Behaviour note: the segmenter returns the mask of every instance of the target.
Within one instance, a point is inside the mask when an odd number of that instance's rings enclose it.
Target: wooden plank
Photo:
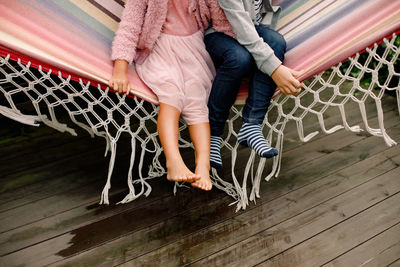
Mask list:
[[[83,142],[91,142],[93,146],[89,149],[86,149],[78,143],[77,145],[80,149],[77,154],[69,157],[62,158],[56,161],[46,162],[27,170],[9,175],[3,179],[3,186],[0,198],[0,213],[10,209],[14,208],[74,189],[97,181],[98,184],[104,184],[107,176],[109,160],[109,156],[104,158],[104,143],[97,143],[88,136],[80,140]],[[115,167],[113,173],[113,187],[117,184],[122,182],[126,185],[126,180],[114,178],[119,177],[127,177],[129,160],[116,160]],[[120,146],[117,152],[117,158],[129,159],[131,154],[130,147]],[[46,151],[41,152],[46,154]]]
[[[16,189],[7,191],[1,195],[2,203],[0,199],[0,214],[13,209],[20,208],[25,205],[29,205],[34,202],[43,201],[47,198],[58,195],[70,194],[76,190],[88,187],[94,187],[98,189],[97,196],[99,198],[101,191],[101,187],[104,186],[108,169],[108,159],[103,159],[101,153],[96,161],[93,156],[94,150],[86,154],[81,154],[74,160],[84,160],[73,166],[69,166],[64,169],[59,168],[59,162],[52,166],[46,166],[44,171],[42,167],[30,170],[30,172],[19,174],[15,182],[24,181],[25,177],[29,181],[40,176],[40,181],[24,186],[20,186]],[[122,179],[118,179],[118,176],[122,178],[127,176],[128,167],[121,164],[117,164],[113,176],[113,188],[127,189],[126,180]],[[109,194],[112,196],[114,190]]]
[[[34,145],[38,146],[40,145],[42,150],[62,144],[64,139],[65,144],[71,140],[77,140],[83,138],[87,138],[90,134],[73,123],[67,125],[75,129],[77,136],[73,136],[66,132],[62,133],[42,123],[38,127],[25,125],[7,118],[3,117],[2,128],[0,131],[0,136],[3,136],[0,140],[0,161],[7,159],[17,158],[23,155],[29,154],[32,152],[28,149]],[[69,117],[65,118],[65,116],[59,116],[61,121],[70,121]]]
[[[370,239],[364,243],[352,249],[330,262],[323,266],[387,266],[396,260],[400,259],[400,222],[392,227],[377,235]]]
[[[71,165],[71,159],[59,161],[53,164],[39,166],[30,170],[11,175],[6,179],[11,179],[7,188],[14,187],[1,194],[0,201],[0,213],[30,203],[77,188],[86,186],[94,182],[100,178],[106,179],[108,159],[104,159],[102,155],[104,151],[94,151],[95,148],[87,153],[80,153],[73,159],[75,163]],[[122,176],[124,173],[118,168],[115,169],[114,177]],[[16,178],[12,184],[12,178]],[[98,156],[97,160],[94,155]],[[59,166],[65,166],[62,168]]]
[[[91,181],[103,177],[103,184],[106,180],[110,153],[108,153],[108,157],[104,159],[105,140],[98,137],[90,138],[85,131],[82,136],[75,137],[57,132],[52,136],[31,136],[26,140],[27,144],[20,147],[11,146],[5,153],[14,155],[28,152],[37,151],[27,156],[17,155],[25,160],[14,158],[7,159],[10,164],[2,164],[0,167],[0,173],[4,175],[0,181],[0,212],[6,210],[53,195],[78,187],[81,183],[86,184],[91,178]],[[127,176],[129,160],[131,152],[130,146],[119,145],[117,149],[117,158],[123,158],[124,160],[116,160],[114,171],[114,177],[123,176]],[[100,168],[95,168],[96,174],[89,174],[87,164],[98,162]],[[130,142],[130,136],[122,135],[120,139],[121,145],[125,142]],[[30,167],[32,158],[40,161],[40,164],[34,164]],[[5,168],[12,170],[12,174],[7,174]],[[73,172],[76,172],[76,177],[62,177],[65,175],[70,176],[74,176]],[[121,166],[126,174],[121,175]],[[55,147],[54,151],[49,151],[49,147]],[[40,127],[40,129],[51,129],[48,127]],[[98,173],[101,168],[102,173]],[[33,141],[28,142],[29,138]],[[78,175],[77,171],[82,172]],[[4,151],[0,150],[2,155]],[[47,160],[50,156],[51,160]],[[12,204],[9,202],[13,200]]]
[[[260,264],[260,266],[264,266],[277,265],[286,266],[303,264],[305,266],[319,266],[325,263],[351,248],[367,240],[372,236],[376,235],[400,222],[400,194],[398,193],[359,214],[348,219],[342,223],[336,225],[322,233],[313,237],[298,245]]]
[[[12,121],[8,119],[8,120],[2,123],[3,128],[0,134],[1,137],[0,142],[0,159],[8,157],[15,157],[9,153],[12,152],[24,153],[23,149],[20,152],[15,150],[20,150],[25,146],[31,146],[34,142],[43,143],[45,147],[47,144],[43,141],[54,136],[66,135],[65,133],[63,134],[49,127],[45,126],[41,127],[37,127],[24,125],[18,122]]]
[[[35,227],[42,229],[42,230],[43,231],[38,231],[39,236],[42,236],[42,238],[49,238],[48,234],[50,233],[56,235],[53,230],[54,230],[50,222],[53,221],[61,222],[60,217],[63,218],[69,222],[68,226],[70,227],[73,226],[69,223],[74,220],[73,218],[81,218],[81,214],[77,211],[83,212],[78,208],[76,211],[72,212],[68,212],[69,216],[69,219],[62,214],[60,212],[61,216],[59,217],[53,218],[50,219],[45,221],[39,221],[33,225],[27,225],[27,227],[25,227],[21,228],[19,232],[13,231],[8,235],[6,236],[17,236],[21,239],[21,236],[23,236],[23,233],[30,233],[35,232],[29,229],[35,229]],[[29,240],[29,242],[25,244],[29,244],[31,242],[37,242],[41,240],[36,235],[33,239],[31,235],[27,235],[26,239],[25,237],[25,242]],[[72,230],[70,228],[66,228],[64,229],[57,229],[60,233],[58,234],[63,233],[62,230],[68,231],[66,230]],[[15,246],[9,246],[8,249],[12,248],[15,249]],[[42,228],[47,229],[51,229],[51,231],[45,232],[47,231]],[[50,212],[45,207],[45,211]],[[300,155],[303,151],[299,151]],[[21,243],[22,240],[18,240],[21,241],[16,243]],[[6,240],[10,241],[6,237],[5,241]],[[45,205],[40,205],[43,206],[47,206]],[[87,202],[86,205],[88,205]]]
[[[31,249],[27,248],[8,255],[3,255],[3,257],[14,258],[16,254],[25,255],[23,261],[27,260],[31,265],[38,261],[40,265],[56,260],[60,256],[73,255],[93,246],[99,244],[103,244],[107,241],[116,239],[122,236],[126,236],[128,231],[141,231],[141,229],[151,227],[154,221],[160,221],[159,216],[162,219],[168,218],[168,214],[175,215],[190,206],[199,209],[211,198],[217,194],[223,193],[216,191],[210,193],[195,191],[184,195],[180,194],[175,199],[175,205],[170,201],[161,200],[155,202],[151,202],[131,210],[127,212],[118,214],[114,216],[107,216],[98,222],[85,226],[79,228],[38,244],[34,244],[35,249],[38,249],[42,252],[30,254]],[[42,259],[37,258],[33,255],[41,255]],[[84,218],[83,224],[89,218]],[[79,227],[79,225],[74,224],[73,227]],[[160,238],[160,236],[154,236],[153,238]],[[3,245],[8,245],[6,240]],[[93,213],[92,216],[87,216],[94,218]],[[168,233],[167,229],[164,230]]]
[[[87,174],[91,180],[87,179],[88,177],[81,177],[79,170],[85,169],[88,166],[80,164],[72,165],[76,171],[58,178],[60,183],[68,183],[68,180],[78,175],[80,176],[75,182],[75,186],[69,185],[65,187],[59,187],[48,194],[51,197],[46,197],[46,194],[39,194],[32,196],[33,198],[41,196],[41,199],[28,199],[36,202],[23,206],[17,206],[17,209],[13,209],[5,205],[2,213],[0,213],[0,227],[1,231],[7,231],[7,229],[13,229],[63,212],[68,211],[77,207],[95,205],[98,203],[102,187],[104,186],[105,179],[95,181],[97,177],[107,173],[108,162],[101,164],[102,168],[95,169],[95,173]],[[120,180],[119,184],[123,183],[123,190],[111,190],[110,195],[111,199],[121,200],[124,196],[121,192],[127,190],[126,180]],[[126,176],[126,174],[121,175],[120,166],[117,161],[115,168],[114,176]],[[160,196],[171,195],[172,189],[172,183],[168,183],[168,193],[166,192]],[[98,156],[92,156],[90,162],[99,164]],[[78,154],[83,157],[81,160],[86,164],[86,159],[87,155]],[[56,175],[61,174],[57,172],[53,172],[48,175]],[[86,188],[80,186],[80,183],[86,184]],[[39,213],[29,213],[30,209]],[[21,201],[26,203],[27,199],[21,199]],[[125,154],[119,155],[126,159]],[[80,160],[78,155],[74,160]],[[54,166],[57,167],[59,163],[55,163]],[[117,194],[120,199],[115,199]],[[113,181],[113,189],[116,183]],[[129,163],[125,159],[124,163]],[[127,165],[124,169],[128,170]],[[66,199],[70,201],[61,201]],[[145,165],[149,163],[145,161]],[[21,191],[25,192],[25,188]],[[61,170],[62,175],[64,170]],[[49,190],[53,189],[50,186]],[[104,152],[102,150],[97,152]],[[9,194],[13,194],[14,191]],[[75,191],[71,189],[76,189]]]
[[[81,262],[89,265],[101,263],[97,260],[102,257],[108,259],[103,261],[105,266],[119,264],[131,258],[132,259],[167,244],[171,251],[167,251],[164,255],[182,255],[175,260],[182,260],[185,264],[198,259],[203,255],[207,255],[239,241],[229,239],[241,236],[240,228],[255,224],[259,220],[264,219],[263,223],[274,224],[274,217],[270,216],[278,211],[286,212],[288,207],[295,206],[291,210],[292,214],[286,214],[291,217],[315,203],[313,199],[316,189],[324,199],[330,194],[325,191],[338,189],[331,186],[337,182],[330,179],[322,190],[321,185],[308,187],[299,193],[297,198],[288,196],[292,190],[294,195],[296,190],[320,178],[319,174],[312,171],[307,175],[298,175],[299,179],[292,179],[290,174],[283,178],[283,184],[280,178],[271,182],[269,187],[263,187],[262,192],[263,198],[259,200],[255,206],[250,206],[245,212],[240,213],[243,217],[238,218],[229,213],[223,203],[208,202],[206,206],[198,210],[191,211],[138,232],[133,233],[77,255],[70,259],[63,261],[66,265]],[[354,146],[354,150],[347,150],[336,152],[326,156],[324,161],[319,160],[313,164],[317,166],[326,166],[333,174],[339,171],[332,162],[343,162],[340,158],[344,156],[349,159],[345,161],[347,167],[361,160],[355,157],[360,149],[370,148],[371,155],[384,151],[385,149],[374,150],[380,148],[372,140],[378,141],[373,138],[369,138]],[[358,174],[363,181],[368,172],[374,172],[381,163],[387,160],[386,156],[382,157],[378,166],[371,162],[363,169],[350,167],[345,170]],[[354,180],[343,174],[342,178],[350,183]],[[261,210],[253,210],[267,201]],[[345,190],[350,185],[345,183],[341,190]],[[248,236],[246,231],[241,238]],[[387,163],[394,167],[389,159]],[[390,153],[397,153],[390,148]],[[222,237],[229,236],[228,241]],[[181,254],[173,254],[177,250]],[[298,202],[294,199],[303,199]],[[182,218],[187,218],[183,223]],[[283,218],[277,217],[277,221]]]
[[[156,261],[162,265],[173,266],[177,264],[185,264],[195,262],[194,266],[241,266],[245,264],[251,266],[259,262],[265,257],[273,255],[280,252],[312,235],[316,232],[323,230],[353,214],[387,197],[383,192],[390,188],[389,195],[400,191],[400,184],[393,179],[393,173],[388,172],[383,181],[379,178],[373,179],[366,183],[364,181],[372,178],[359,175],[347,177],[340,177],[333,180],[334,177],[327,177],[323,182],[319,181],[314,185],[306,186],[272,202],[235,217],[234,221],[226,225],[207,229],[212,235],[211,239],[191,244],[193,240],[199,240],[196,235],[152,252],[141,257],[132,260],[136,263],[147,264]],[[383,184],[378,193],[374,192],[369,195],[364,194],[381,183]],[[220,231],[225,228],[230,227],[233,231]],[[396,174],[400,174],[400,168],[396,168]],[[196,262],[200,255],[204,258]],[[183,259],[187,260],[179,263],[176,262]],[[174,255],[180,255],[174,260]],[[350,178],[352,182],[345,181]],[[345,218],[342,213],[346,214]]]
[[[181,213],[189,208],[196,209],[205,202],[217,198],[228,197],[218,190],[211,193],[202,192],[194,189],[186,189],[180,190],[176,196],[172,195],[172,188],[173,184],[168,182],[164,178],[156,181],[152,193],[154,196],[146,198],[141,198],[129,204],[108,207],[106,206],[100,206],[94,201],[98,201],[98,196],[90,203],[23,226],[3,233],[0,237],[0,255],[6,254],[41,241],[70,232],[82,233],[97,232],[96,238],[91,240],[91,242],[83,244],[83,246],[93,246],[126,234],[126,232],[135,231],[146,228],[153,223],[158,222]],[[119,201],[126,193],[125,189],[117,195],[114,195],[112,200],[118,197]],[[71,247],[67,253],[73,254],[77,252],[75,247]],[[120,225],[122,218],[125,222],[124,227],[115,227],[115,224]],[[140,215],[140,217],[133,220],[128,219]],[[109,229],[104,232],[98,229]]]
[[[108,159],[103,157],[104,148],[97,146],[98,149],[89,150],[79,154],[72,158],[67,158],[57,163],[50,163],[49,166],[41,165],[45,170],[39,171],[38,175],[38,180],[52,179],[51,175],[60,176],[54,184],[58,186],[56,189],[50,188],[53,181],[41,188],[39,183],[38,193],[25,195],[26,189],[21,186],[15,188],[21,188],[20,194],[25,198],[20,199],[14,203],[21,204],[14,207],[10,207],[5,203],[0,214],[0,227],[1,231],[6,231],[39,220],[67,211],[76,207],[96,204],[99,200],[102,188],[104,185],[108,168]],[[127,190],[126,181],[128,166],[116,162],[113,180],[113,188],[110,192],[110,198],[113,199],[113,195],[118,194],[121,199],[124,197],[120,193]],[[10,194],[2,193],[10,198],[15,192],[15,190],[11,190]],[[117,187],[123,183],[123,189]],[[115,179],[119,176],[125,179]],[[31,180],[32,174],[27,175]],[[81,150],[86,148],[80,145]],[[23,205],[25,203],[30,200],[29,204]],[[63,183],[68,185],[60,187]],[[118,155],[124,157],[124,153]],[[42,191],[48,189],[47,193]],[[61,163],[64,167],[60,168]],[[37,185],[35,183],[31,188]],[[92,165],[92,169],[88,168]],[[127,161],[122,162],[127,164]]]
[[[11,157],[2,159],[1,172],[3,177],[8,176],[8,175],[30,169],[40,165],[53,162],[59,160],[63,160],[67,158],[71,160],[82,151],[90,151],[93,147],[94,144],[99,143],[100,139],[105,151],[105,140],[101,140],[100,138],[86,139],[86,142],[82,142],[82,137],[76,137],[70,136],[70,138],[65,138],[59,139],[56,134],[53,138],[49,138],[45,141],[50,145],[42,150],[42,149],[37,146],[22,146],[15,150],[20,151],[25,151],[20,153],[18,152],[12,153],[24,160],[15,160],[18,158]],[[4,188],[4,183],[7,182],[0,178],[1,187]],[[42,144],[43,140],[39,143]]]
[[[388,267],[399,267],[400,265],[400,258],[396,260],[388,265]]]
[[[99,145],[92,147],[92,149],[82,149],[79,142],[75,144],[83,150],[76,150],[78,153],[74,156],[72,151],[68,152],[64,152],[61,150],[57,153],[59,158],[53,161],[42,161],[40,165],[32,166],[28,169],[24,168],[24,160],[19,160],[18,166],[23,166],[21,170],[6,175],[0,182],[2,187],[1,192],[1,196],[0,198],[3,203],[12,199],[13,194],[15,199],[19,198],[18,190],[28,191],[28,195],[29,193],[30,186],[35,187],[34,183],[41,184],[46,183],[53,177],[61,176],[81,170],[86,165],[94,164],[96,161],[101,164],[99,169],[103,169],[107,170],[107,164],[108,158],[104,158],[104,147],[100,147]],[[48,149],[37,154],[39,158],[43,154],[47,153]],[[72,150],[68,147],[64,147],[64,150]],[[84,139],[87,143],[89,140]],[[106,176],[105,172],[102,176]],[[27,197],[25,193],[23,197]],[[65,155],[69,153],[72,155]],[[66,157],[62,157],[63,154]]]
[[[75,208],[83,208],[83,212],[87,206],[91,206],[97,204],[100,198],[101,191],[104,184],[104,179],[87,184],[85,187],[79,187],[72,190],[67,190],[55,195],[12,209],[10,209],[0,213],[0,232],[4,232],[45,219]],[[122,192],[127,192],[126,179],[122,188],[120,187],[110,192],[110,198],[115,201],[115,194],[122,198]],[[172,192],[172,185],[170,185],[169,192]],[[98,173],[104,173],[103,169]]]
[[[284,253],[291,248],[326,230],[371,207],[393,195],[397,194],[400,190],[400,183],[397,182],[394,175],[400,175],[400,168],[396,168],[388,173],[355,187],[348,191],[327,200],[315,206],[310,206],[309,209],[271,227],[267,227],[263,230],[259,228],[249,237],[230,247],[228,247],[195,263],[194,266],[214,265],[219,266],[230,265],[239,266],[244,263],[248,264],[252,266],[263,261]],[[313,266],[318,263],[313,262],[318,253],[314,251],[314,255],[308,253],[309,261],[286,262],[280,266]],[[281,261],[274,261],[269,263],[280,265]],[[325,242],[330,244],[330,239],[326,239]],[[335,246],[341,246],[337,242]]]

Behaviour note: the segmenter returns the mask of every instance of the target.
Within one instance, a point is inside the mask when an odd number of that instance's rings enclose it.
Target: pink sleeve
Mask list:
[[[222,32],[234,38],[236,38],[236,36],[229,22],[226,17],[225,13],[224,12],[219,5],[217,0],[207,0],[207,4],[208,4],[210,10],[210,14],[213,28],[218,32]]]
[[[135,57],[136,53],[136,50],[144,19],[147,2],[146,0],[128,0],[125,6],[120,23],[112,44],[112,50],[111,59],[113,60],[120,59],[125,60],[131,63]]]
[[[200,11],[199,14],[200,17],[198,19],[198,24],[201,25],[202,30],[205,31],[209,26],[210,21],[211,17],[209,5],[206,2],[206,0],[198,0],[199,10]],[[198,13],[194,13],[197,15]]]

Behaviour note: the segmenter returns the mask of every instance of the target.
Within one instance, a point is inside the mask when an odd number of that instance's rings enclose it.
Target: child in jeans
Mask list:
[[[243,123],[238,135],[238,142],[253,149],[260,157],[275,157],[279,152],[267,143],[263,135],[261,127],[272,97],[277,87],[285,94],[297,94],[301,88],[301,84],[297,79],[300,73],[282,65],[286,48],[286,43],[282,35],[274,30],[279,14],[280,9],[271,5],[271,0],[217,0],[227,19],[212,20],[212,27],[206,31],[205,40],[206,47],[215,65],[218,69],[211,91],[208,104],[211,133],[211,151],[210,162],[212,167],[219,168],[223,167],[220,153],[221,137],[231,107],[235,101],[243,77],[250,77],[248,97],[242,112]],[[233,30],[233,35],[227,28],[228,20]],[[219,17],[224,17],[220,13]]]

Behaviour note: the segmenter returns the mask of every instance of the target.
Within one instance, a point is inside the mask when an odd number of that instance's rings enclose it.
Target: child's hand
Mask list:
[[[124,60],[116,60],[114,63],[114,67],[112,76],[109,81],[109,86],[121,94],[125,93],[128,95],[130,92],[130,84],[127,76],[127,72],[128,62]]]
[[[113,74],[109,81],[109,86],[119,93],[121,94],[125,93],[128,95],[130,92],[130,84],[126,74],[122,75],[115,75]]]
[[[281,92],[287,95],[292,95],[296,94],[300,91],[302,87],[302,83],[296,79],[300,76],[301,72],[293,70],[289,68],[282,65],[281,65],[272,73],[271,77],[274,81]]]

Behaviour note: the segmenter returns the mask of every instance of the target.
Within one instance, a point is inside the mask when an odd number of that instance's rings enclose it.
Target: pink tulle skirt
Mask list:
[[[178,36],[161,33],[161,34],[154,48],[143,64],[135,66],[139,76],[154,92],[158,96],[159,102],[170,105],[178,109],[187,123],[191,125],[203,122],[208,122],[208,113],[207,102],[215,72],[213,63],[208,53],[205,48],[202,31],[200,31],[188,36]]]

